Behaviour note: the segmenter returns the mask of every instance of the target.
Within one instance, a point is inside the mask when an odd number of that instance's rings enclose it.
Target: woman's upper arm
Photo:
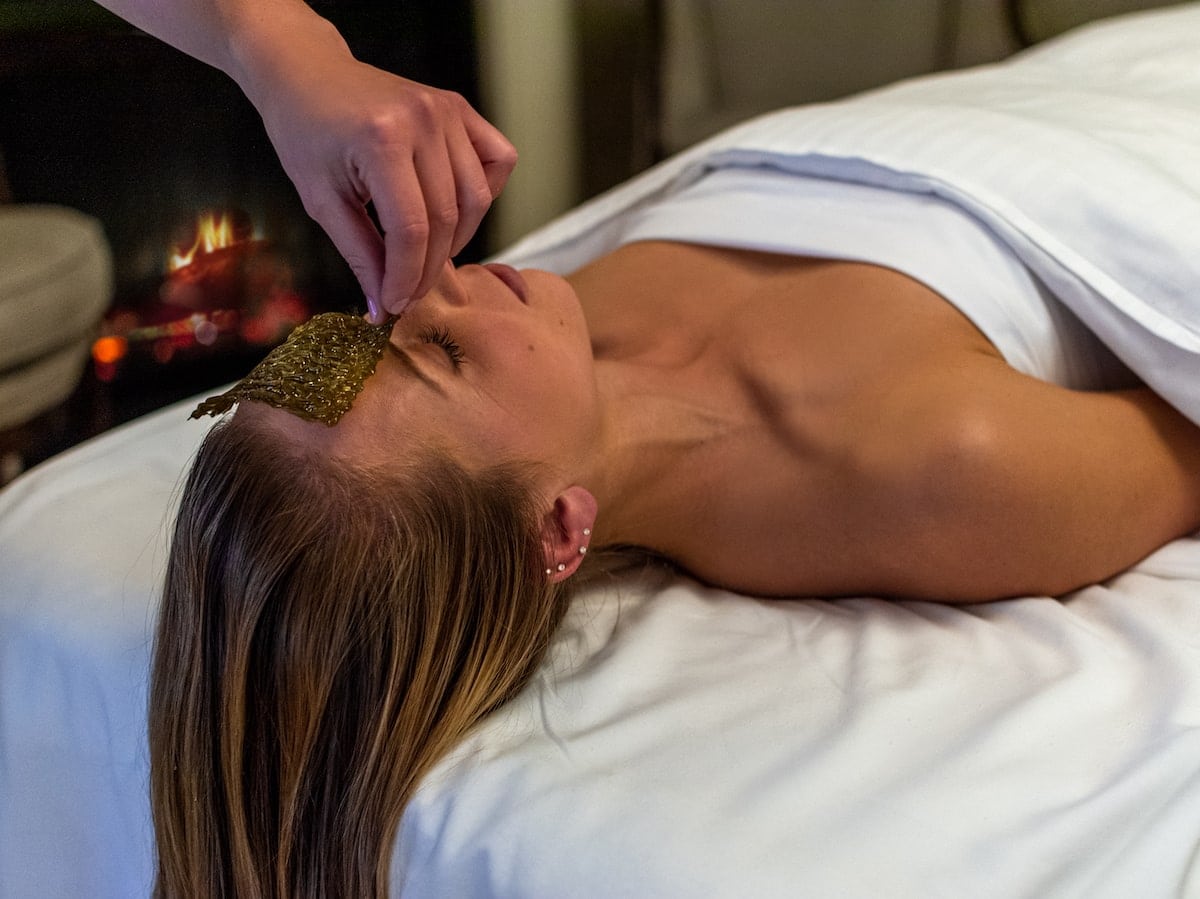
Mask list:
[[[1200,430],[1148,389],[1089,393],[1067,390],[1020,374],[998,360],[980,356],[951,371],[931,372],[911,388],[920,391],[891,413],[909,419],[895,423],[900,439],[884,451],[893,476],[883,501],[893,505],[891,540],[906,547],[910,562],[895,577],[911,581],[902,592],[963,601],[1033,594],[1057,595],[1113,575],[1200,523]]]

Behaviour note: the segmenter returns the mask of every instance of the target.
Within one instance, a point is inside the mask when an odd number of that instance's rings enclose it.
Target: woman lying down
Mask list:
[[[447,269],[433,292],[385,327],[339,313],[313,319],[236,388],[197,411],[237,410],[209,433],[188,479],[174,537],[154,669],[150,720],[155,820],[166,892],[209,894],[222,882],[237,894],[362,895],[385,892],[397,820],[423,774],[481,717],[519,690],[537,665],[568,603],[571,585],[599,549],[634,548],[663,557],[703,582],[765,597],[869,594],[959,602],[1068,591],[1110,576],[1200,523],[1200,430],[1144,386],[1110,389],[1130,376],[975,219],[938,200],[757,170],[721,170],[634,218],[621,245],[568,277],[495,265]],[[731,229],[751,243],[763,233],[792,235],[794,252],[735,249]]]

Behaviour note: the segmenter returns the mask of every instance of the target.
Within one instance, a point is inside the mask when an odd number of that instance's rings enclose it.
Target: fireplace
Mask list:
[[[58,437],[41,450],[41,455],[169,402],[238,378],[297,322],[318,311],[363,309],[358,283],[323,232],[307,216],[294,189],[280,167],[256,113],[230,79],[109,16],[88,0],[43,0],[36,4],[0,0],[0,149],[14,202],[62,203],[100,219],[115,255],[116,296],[93,351],[94,363],[68,409],[56,412]],[[310,4],[337,25],[358,58],[413,79],[461,92],[478,107],[470,0],[319,0]],[[480,234],[461,256],[468,261],[484,254],[485,237]]]
[[[240,210],[205,210],[164,249],[165,264],[161,275],[147,275],[144,289],[134,291],[112,307],[92,348],[93,374],[98,381],[107,384],[153,377],[162,367],[190,363],[198,369],[221,357],[256,356],[283,340],[293,327],[315,312],[311,276],[304,276],[298,249],[269,236],[271,231]]]

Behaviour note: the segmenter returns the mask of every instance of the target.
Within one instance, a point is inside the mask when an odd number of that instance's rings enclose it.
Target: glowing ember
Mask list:
[[[174,272],[192,263],[198,254],[207,254],[232,245],[237,242],[235,237],[232,217],[226,213],[217,214],[207,212],[200,215],[197,221],[196,237],[191,247],[185,251],[172,253],[168,263],[168,272]]]
[[[119,336],[112,335],[101,337],[94,342],[92,348],[92,355],[97,364],[110,365],[121,360],[126,354],[128,350],[128,344],[126,338]]]

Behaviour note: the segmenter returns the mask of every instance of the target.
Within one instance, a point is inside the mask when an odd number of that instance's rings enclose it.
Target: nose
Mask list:
[[[426,294],[410,304],[399,317],[393,334],[399,336],[407,332],[416,322],[421,323],[436,319],[452,309],[469,307],[470,303],[470,296],[458,272],[451,263],[447,262],[443,268],[438,280]]]
[[[438,281],[430,292],[431,295],[451,306],[463,306],[469,302],[469,295],[452,262],[447,260]]]

